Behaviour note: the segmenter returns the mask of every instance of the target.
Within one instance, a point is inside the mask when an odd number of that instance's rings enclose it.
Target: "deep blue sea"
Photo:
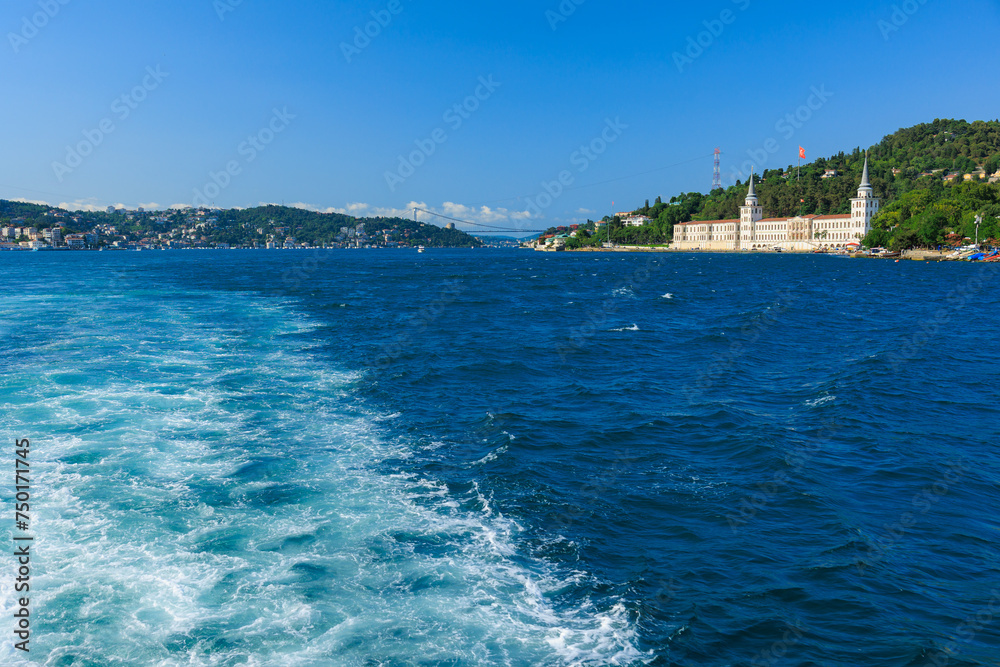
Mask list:
[[[64,666],[479,665],[873,665],[906,667],[1000,665],[1000,512],[998,272],[985,265],[854,260],[829,256],[575,253],[431,249],[421,255],[411,250],[14,253],[0,254],[0,416],[4,557],[0,558],[0,663]],[[14,438],[31,440],[31,652],[14,650]]]

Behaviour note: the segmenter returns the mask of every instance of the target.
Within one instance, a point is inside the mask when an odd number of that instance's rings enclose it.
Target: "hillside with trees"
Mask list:
[[[15,226],[43,229],[60,224],[64,226],[64,234],[100,232],[100,245],[115,243],[166,245],[173,247],[210,247],[221,244],[250,247],[273,241],[280,245],[290,236],[299,244],[335,246],[339,244],[360,243],[367,245],[387,245],[441,247],[481,247],[480,240],[462,231],[400,218],[359,218],[337,213],[322,213],[299,208],[271,205],[245,209],[184,209],[165,211],[125,211],[70,212],[48,206],[0,200],[0,227]]]
[[[1000,238],[997,203],[1000,198],[1000,184],[987,181],[1000,171],[1000,121],[937,120],[897,131],[869,149],[869,173],[875,193],[884,206],[873,222],[875,229],[864,244],[900,248],[943,244],[956,237],[975,237],[974,218],[978,213],[984,217],[979,238]],[[768,169],[756,177],[758,198],[767,217],[791,217],[797,215],[848,214],[851,200],[856,194],[866,155],[860,147],[803,165],[797,174],[794,164],[782,169]],[[648,201],[633,212],[652,218],[653,222],[643,227],[622,227],[619,219],[604,218],[611,223],[611,238],[618,243],[663,243],[672,238],[673,225],[681,222],[738,218],[748,185],[739,181],[732,186],[709,193],[684,193],[665,202],[659,197],[651,207]],[[607,241],[607,232],[601,231],[590,242]]]

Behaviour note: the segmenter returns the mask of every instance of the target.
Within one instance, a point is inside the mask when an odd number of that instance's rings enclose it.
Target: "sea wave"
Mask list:
[[[45,312],[66,315],[64,326],[36,332],[44,339],[63,341],[59,355],[4,373],[1,386],[12,399],[6,425],[12,432],[36,432],[35,458],[38,539],[46,551],[32,599],[38,614],[36,657],[45,662],[97,661],[106,665],[159,664],[349,664],[452,660],[483,664],[605,664],[641,658],[634,621],[621,600],[602,605],[555,602],[571,575],[555,565],[522,554],[519,523],[500,514],[476,486],[459,493],[429,476],[384,474],[379,462],[412,455],[415,443],[389,427],[400,416],[367,409],[352,392],[358,374],[331,369],[301,336],[318,328],[302,314],[248,297],[200,295],[196,308],[174,293],[168,303],[130,302],[131,311],[102,309],[98,323],[67,321],[83,303],[67,298],[44,304]],[[507,451],[504,445],[476,463],[485,464]],[[0,656],[9,663],[17,658],[8,643]],[[12,596],[4,595],[0,613],[10,614]],[[42,322],[40,309],[28,318]]]

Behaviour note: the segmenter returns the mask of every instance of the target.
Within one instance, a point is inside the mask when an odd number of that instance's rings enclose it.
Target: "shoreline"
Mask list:
[[[872,255],[859,252],[853,252],[845,254],[828,252],[824,253],[817,253],[812,251],[794,250],[785,250],[778,252],[771,250],[760,250],[678,249],[659,247],[637,246],[620,246],[611,248],[602,248],[591,247],[575,249],[545,250],[535,249],[540,252],[571,252],[575,253],[588,252],[665,253],[698,254],[755,255],[818,255],[859,259],[903,260],[928,262],[949,261],[968,261],[967,258],[949,257],[955,250],[934,250],[916,249],[904,250],[900,254]]]

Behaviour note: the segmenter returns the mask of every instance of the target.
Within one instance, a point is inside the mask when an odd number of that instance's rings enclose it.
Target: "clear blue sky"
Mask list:
[[[5,37],[0,47],[6,100],[1,107],[6,158],[0,166],[0,197],[78,207],[118,204],[159,208],[199,202],[196,191],[218,207],[248,207],[267,201],[368,215],[408,209],[414,203],[464,218],[534,228],[600,216],[642,205],[643,199],[711,188],[713,149],[722,147],[725,185],[751,160],[758,169],[791,165],[801,144],[809,159],[876,143],[887,133],[936,118],[993,119],[1000,116],[1000,88],[993,45],[1000,30],[999,3],[975,0],[958,5],[937,0],[894,2],[787,3],[747,0],[680,3],[582,0],[488,3],[434,3],[412,0],[266,2],[262,0],[188,0],[158,1],[7,0],[0,11]],[[412,175],[398,161],[418,150],[417,140],[426,146]],[[571,189],[536,200],[561,173]],[[355,42],[356,30],[373,21],[372,11],[387,25],[368,25],[375,37]],[[578,154],[580,147],[611,139],[602,153]],[[807,121],[778,127],[779,120],[798,111]],[[479,92],[462,116],[449,110]],[[778,153],[759,159],[769,138]],[[89,154],[69,156],[67,146]],[[700,38],[703,52],[688,48]]]

